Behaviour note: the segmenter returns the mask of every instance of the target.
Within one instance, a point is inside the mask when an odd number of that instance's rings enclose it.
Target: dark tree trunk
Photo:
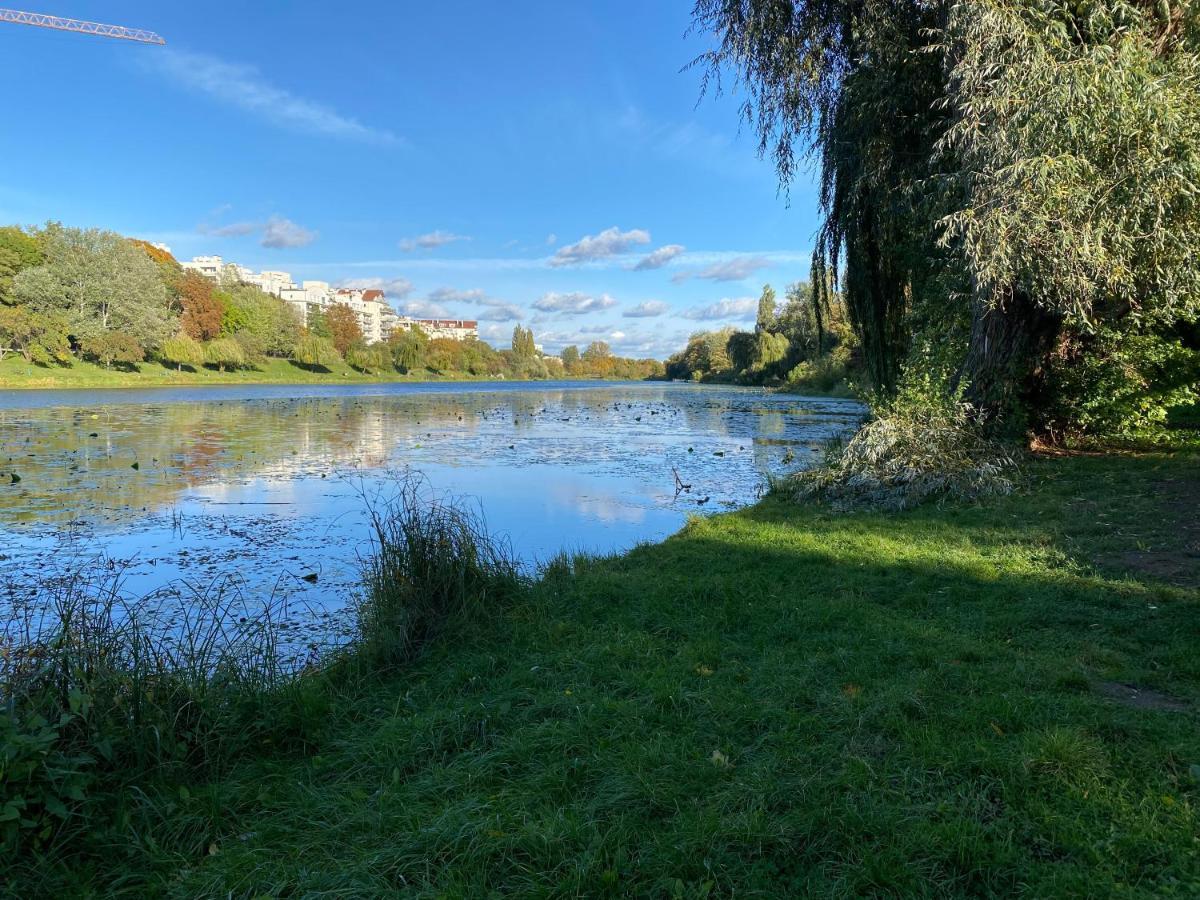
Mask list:
[[[1037,423],[1037,404],[1046,363],[1060,329],[1061,319],[1038,305],[1025,292],[1015,291],[1001,302],[993,302],[980,298],[973,302],[971,332],[967,351],[956,378],[956,384],[966,382],[965,399],[976,407],[987,421],[1005,428],[1026,429]]]

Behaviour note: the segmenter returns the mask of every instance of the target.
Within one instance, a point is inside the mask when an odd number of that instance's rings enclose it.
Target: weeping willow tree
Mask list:
[[[705,88],[722,89],[721,76],[729,72],[745,98],[740,110],[786,186],[806,160],[820,167],[822,221],[814,253],[814,312],[821,317],[835,272],[842,277],[846,307],[862,345],[869,375],[882,393],[891,393],[915,346],[934,346],[968,399],[991,417],[1046,431],[1144,420],[1195,396],[1200,345],[1200,201],[1200,15],[1188,0],[965,0],[950,3],[905,0],[697,0],[694,27],[715,36],[713,49],[701,57]],[[1119,390],[1103,381],[1110,362],[1121,370]],[[1103,409],[1115,396],[1128,401],[1119,409]]]

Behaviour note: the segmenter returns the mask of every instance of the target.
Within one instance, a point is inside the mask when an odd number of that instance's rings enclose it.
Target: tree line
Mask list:
[[[811,301],[811,286],[805,282],[797,282],[787,287],[782,305],[771,285],[765,285],[760,296],[754,330],[747,331],[728,326],[717,330],[695,332],[690,338],[685,348],[669,357],[664,365],[667,378],[708,382],[730,382],[829,391],[844,385],[848,379],[861,374],[862,364],[858,340],[849,322],[839,294],[832,292],[819,318]]]
[[[130,370],[147,361],[180,370],[204,367],[221,371],[259,368],[271,358],[291,360],[295,365],[318,372],[343,362],[362,373],[464,374],[481,377],[549,378],[557,375],[644,378],[661,374],[661,362],[617,358],[600,342],[582,353],[569,347],[560,359],[538,353],[531,330],[517,326],[510,349],[497,350],[481,340],[432,339],[418,327],[397,329],[384,343],[367,344],[354,310],[344,303],[309,309],[305,326],[292,306],[255,286],[228,279],[215,281],[183,268],[167,250],[105,230],[69,228],[52,222],[42,228],[0,227],[0,360],[15,353],[31,364],[45,367],[70,366],[79,360]]]

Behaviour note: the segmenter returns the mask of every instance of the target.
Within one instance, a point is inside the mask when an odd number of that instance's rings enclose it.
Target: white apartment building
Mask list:
[[[366,344],[377,343],[385,339],[383,325],[385,313],[391,313],[390,308],[386,305],[384,292],[376,289],[338,289],[333,296],[333,302],[347,304],[355,313]]]
[[[280,290],[279,296],[297,312],[301,324],[307,326],[308,316],[308,310],[314,307],[323,309],[331,303],[333,295],[328,282],[312,280],[306,280],[298,287],[293,284]]]
[[[248,268],[232,262],[227,263],[219,256],[198,256],[180,265],[186,270],[193,271],[212,279],[231,278],[257,287],[280,298],[296,311],[301,324],[307,326],[310,308],[325,309],[333,303],[343,303],[353,309],[367,344],[386,341],[396,329],[417,327],[431,338],[463,340],[478,338],[477,322],[473,320],[441,319],[418,319],[397,315],[387,303],[384,291],[375,289],[333,289],[327,281],[307,280],[297,285],[287,271],[266,271],[255,273]]]
[[[216,281],[220,276],[224,267],[223,259],[219,256],[196,256],[189,262],[180,262],[181,267],[186,271],[193,271]]]
[[[478,337],[477,320],[431,319],[422,319],[416,321],[417,326],[432,338],[441,338],[461,341]]]
[[[281,296],[283,290],[296,287],[290,273],[279,271],[262,271],[246,282],[257,286],[265,292],[277,296]]]

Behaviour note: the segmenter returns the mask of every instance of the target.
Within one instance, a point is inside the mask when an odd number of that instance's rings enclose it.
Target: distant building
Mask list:
[[[325,309],[334,303],[343,303],[353,310],[366,342],[370,344],[388,340],[397,329],[418,328],[431,338],[462,340],[478,338],[477,322],[473,320],[441,319],[416,319],[396,314],[389,305],[383,290],[348,288],[332,289],[328,282],[307,280],[298,285],[287,271],[264,271],[257,273],[236,263],[227,263],[219,256],[198,256],[180,265],[186,270],[194,271],[215,281],[223,279],[234,280],[258,287],[265,292],[278,297],[295,310],[301,323],[307,327],[312,311]]]
[[[290,273],[279,271],[263,271],[249,279],[247,283],[257,286],[265,292],[281,297],[283,290],[296,288]]]
[[[441,338],[461,341],[478,337],[477,320],[431,319],[420,319],[416,321],[417,326],[432,338]]]
[[[179,263],[185,271],[192,271],[216,281],[220,276],[224,267],[223,259],[219,256],[198,256],[189,261]]]

